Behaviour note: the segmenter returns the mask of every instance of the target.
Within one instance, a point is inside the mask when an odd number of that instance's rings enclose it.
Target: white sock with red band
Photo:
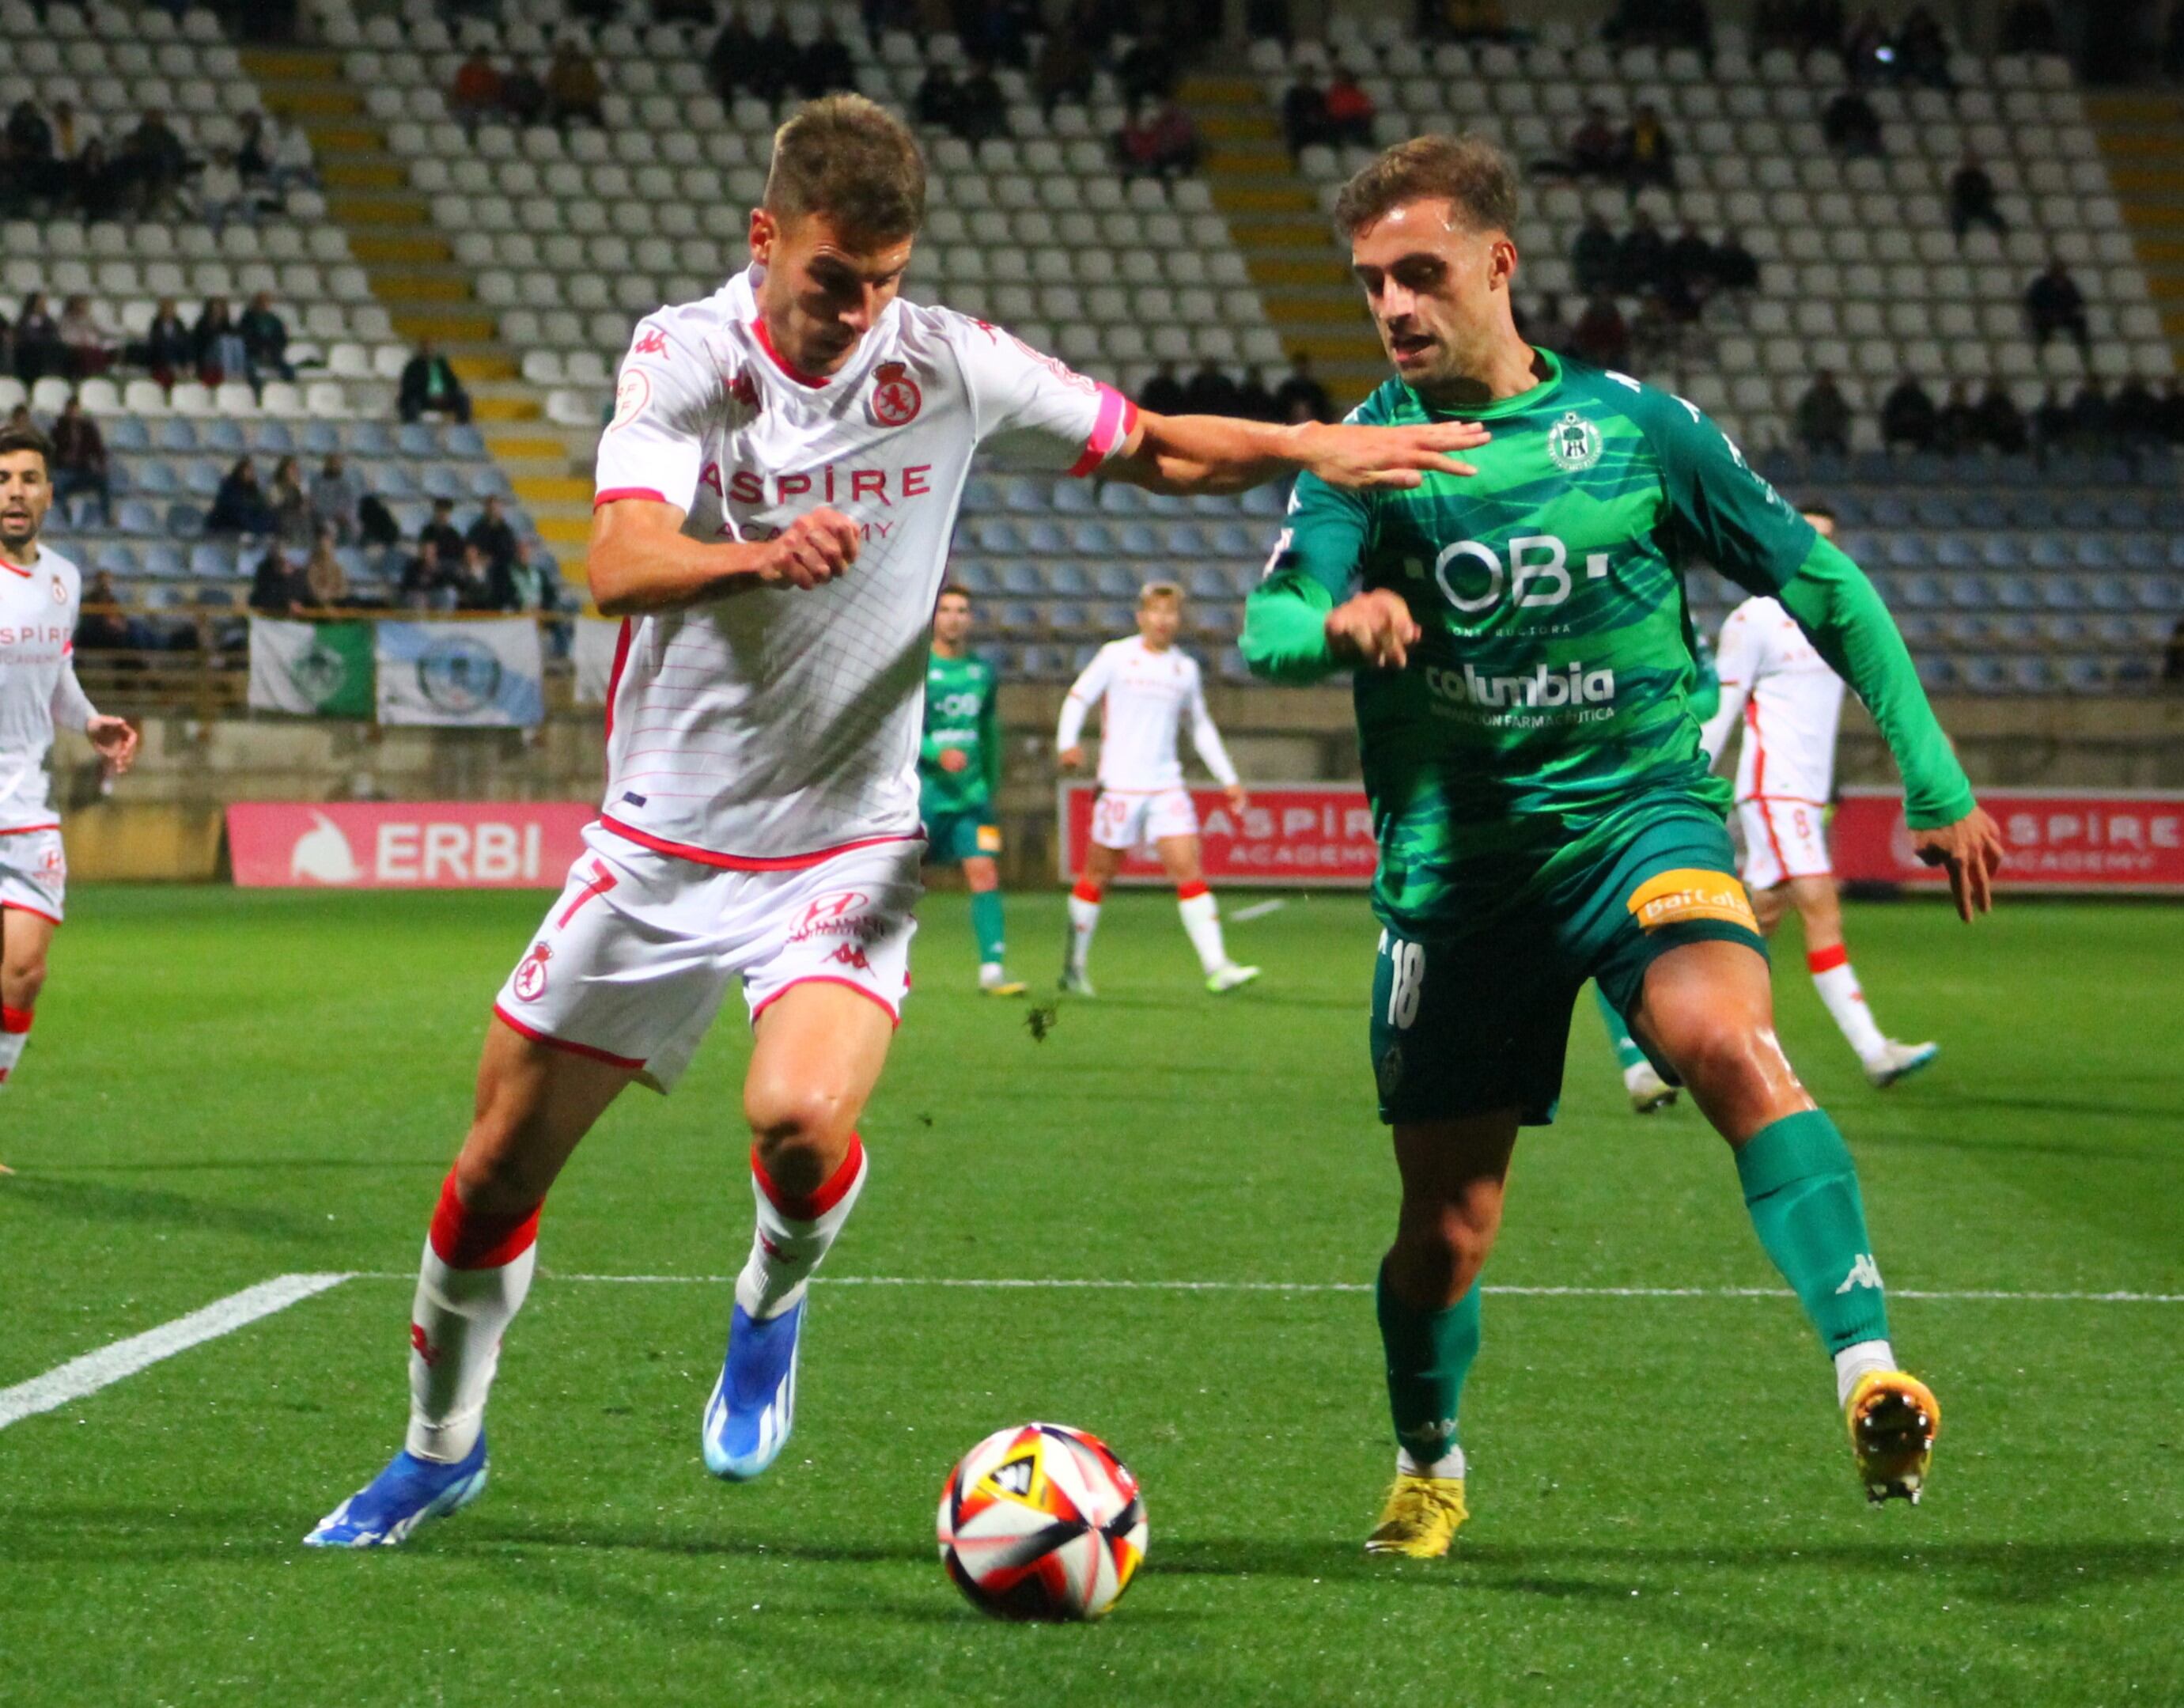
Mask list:
[[[31,1010],[0,1006],[0,1085],[4,1085],[20,1060],[32,1025],[33,1015]]]
[[[412,1309],[410,1374],[411,1411],[405,1446],[417,1458],[455,1464],[467,1455],[477,1440],[504,1333],[527,1294],[535,1266],[538,1207],[520,1215],[488,1215],[465,1208],[457,1195],[451,1170],[432,1219]]]
[[[792,1308],[803,1296],[805,1285],[848,1220],[869,1172],[861,1139],[852,1134],[847,1154],[827,1181],[806,1198],[784,1193],[768,1176],[754,1147],[751,1164],[757,1218],[752,1250],[736,1282],[736,1301],[754,1320],[770,1319]]]
[[[1067,957],[1067,971],[1082,974],[1087,965],[1090,944],[1099,919],[1103,891],[1100,886],[1083,879],[1072,887],[1067,907],[1071,929]]]
[[[1830,949],[1808,954],[1808,963],[1815,987],[1846,1039],[1863,1061],[1872,1061],[1886,1049],[1886,1040],[1869,1011],[1859,982],[1849,963],[1847,946],[1839,944]]]
[[[1203,970],[1210,976],[1228,964],[1216,901],[1202,881],[1178,886],[1178,910],[1185,929],[1201,960]]]

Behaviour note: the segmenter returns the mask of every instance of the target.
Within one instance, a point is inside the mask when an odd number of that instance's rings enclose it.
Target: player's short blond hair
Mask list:
[[[900,120],[861,94],[841,93],[805,103],[777,131],[763,201],[765,209],[784,224],[817,212],[838,223],[846,234],[866,240],[898,240],[916,235],[923,223],[927,191],[926,165],[914,135]]]
[[[1447,200],[1463,225],[1474,232],[1513,232],[1519,215],[1520,179],[1513,160],[1501,147],[1484,137],[1467,135],[1429,134],[1388,148],[1354,175],[1340,190],[1333,214],[1337,232],[1346,241],[1405,204],[1423,200]]]
[[[1161,603],[1181,603],[1184,598],[1184,590],[1180,584],[1173,581],[1157,580],[1146,582],[1141,587],[1138,602],[1140,608]]]

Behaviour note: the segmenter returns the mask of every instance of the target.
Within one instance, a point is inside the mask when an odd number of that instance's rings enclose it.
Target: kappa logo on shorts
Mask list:
[[[521,1001],[530,1002],[537,1001],[545,993],[548,982],[547,963],[552,958],[552,950],[545,942],[538,942],[520,964],[513,980],[514,992]]]
[[[878,365],[874,371],[874,388],[869,400],[870,414],[877,425],[899,428],[915,419],[922,409],[922,391],[902,362],[889,362]]]
[[[1727,874],[1700,868],[1683,868],[1659,874],[1641,885],[1630,897],[1625,906],[1648,934],[1667,925],[1698,921],[1716,921],[1738,925],[1758,935],[1758,925],[1747,892],[1739,880]]]
[[[41,875],[49,880],[58,880],[64,878],[66,870],[64,851],[57,842],[47,850],[41,862]]]
[[[836,948],[827,958],[832,961],[868,974],[873,970],[865,950],[856,942],[845,942]]]

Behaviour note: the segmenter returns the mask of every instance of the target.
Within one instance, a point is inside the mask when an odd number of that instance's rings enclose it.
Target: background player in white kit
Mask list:
[[[27,1042],[54,932],[64,917],[66,866],[58,814],[53,807],[46,762],[57,727],[82,729],[114,775],[127,771],[136,750],[138,734],[123,718],[98,715],[77,682],[72,660],[82,579],[75,564],[40,543],[39,534],[52,500],[49,445],[40,432],[0,429],[0,1090],[10,1080]]]
[[[1739,606],[1725,620],[1715,656],[1721,684],[1719,704],[1701,734],[1709,760],[1717,760],[1740,721],[1743,728],[1735,795],[1745,847],[1742,875],[1762,931],[1771,935],[1787,907],[1794,907],[1802,922],[1808,969],[1818,991],[1875,1086],[1884,1088],[1930,1064],[1939,1053],[1936,1043],[1906,1044],[1886,1037],[1870,1014],[1844,942],[1840,902],[1825,833],[1825,812],[1832,790],[1836,744],[1845,687],[1783,606],[1774,599],[1753,598]],[[1824,537],[1834,538],[1833,513],[1814,507],[1804,514]]]
[[[1096,798],[1085,862],[1068,900],[1069,932],[1060,986],[1066,992],[1091,996],[1088,957],[1105,890],[1130,850],[1150,842],[1177,890],[1181,921],[1201,962],[1208,991],[1224,993],[1258,977],[1260,968],[1233,963],[1226,954],[1216,901],[1203,878],[1199,823],[1184,781],[1177,745],[1180,726],[1188,720],[1194,748],[1240,812],[1248,800],[1206,708],[1199,666],[1174,645],[1181,622],[1182,589],[1173,583],[1153,582],[1142,588],[1137,611],[1138,636],[1110,642],[1101,648],[1065,696],[1056,732],[1057,762],[1067,771],[1084,765],[1081,738],[1087,715],[1104,700]]]
[[[1170,491],[1237,490],[1305,466],[1341,485],[1414,485],[1422,469],[1471,472],[1443,453],[1485,440],[1476,427],[1280,428],[1218,418],[1157,418],[985,324],[897,297],[924,209],[924,167],[907,128],[862,97],[837,95],[804,107],[777,132],[764,203],[749,218],[750,265],[709,299],[657,310],[638,324],[600,446],[588,577],[599,609],[626,619],[609,697],[607,801],[565,888],[501,991],[483,1048],[473,1122],[432,1218],[410,1324],[410,1415],[405,1449],[307,1538],[337,1547],[388,1544],[476,1496],[487,1476],[483,1412],[503,1334],[529,1288],[542,1200],[584,1133],[633,1080],[666,1091],[686,1066],[733,980],[741,977],[755,1038],[744,1085],[757,1225],[735,1292],[726,1360],[702,1423],[704,1460],[714,1474],[740,1481],[765,1471],[790,1434],[806,1281],[845,1221],[866,1178],[856,1123],[878,1080],[905,991],[921,848],[916,771],[928,625],[973,449],[1004,444],[1021,460]]]

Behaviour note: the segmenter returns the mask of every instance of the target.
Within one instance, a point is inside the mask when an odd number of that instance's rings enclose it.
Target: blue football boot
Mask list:
[[[808,1296],[789,1309],[766,1320],[754,1320],[738,1303],[733,1309],[722,1372],[705,1409],[703,1422],[703,1453],[708,1471],[722,1479],[741,1482],[756,1478],[772,1465],[789,1437],[793,1426],[800,1329],[809,1302]]]
[[[424,1521],[452,1514],[481,1494],[488,1480],[488,1448],[482,1432],[471,1450],[460,1463],[449,1465],[418,1459],[404,1449],[371,1482],[328,1515],[304,1540],[307,1546],[359,1548],[398,1545]]]

